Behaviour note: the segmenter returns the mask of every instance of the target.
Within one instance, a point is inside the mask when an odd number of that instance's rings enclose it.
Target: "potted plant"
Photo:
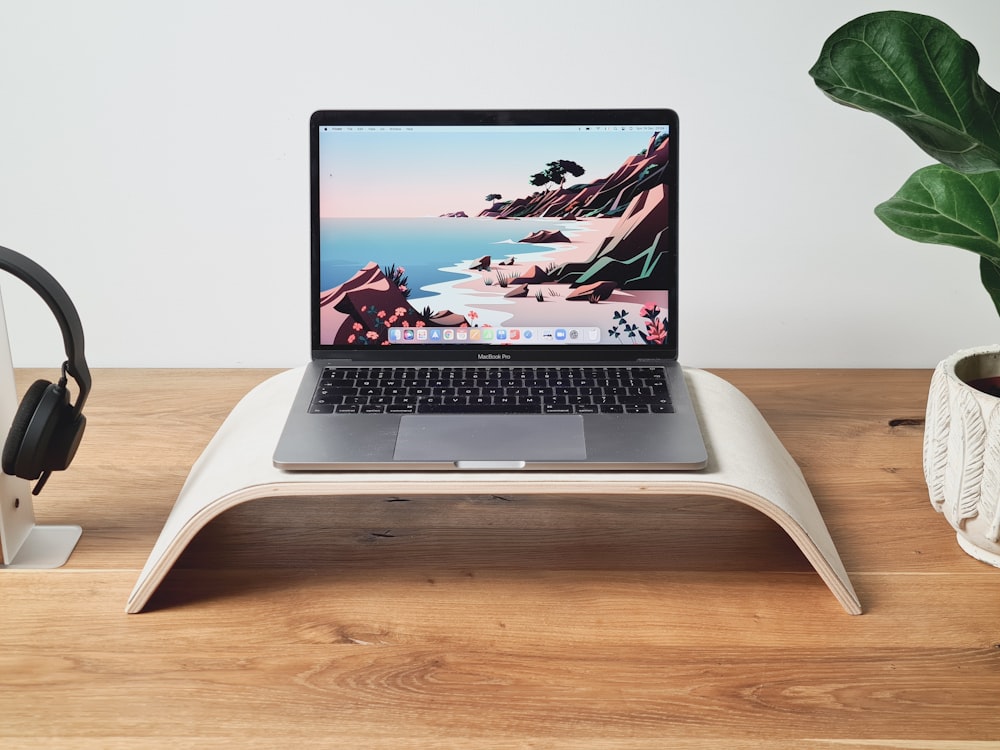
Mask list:
[[[895,124],[938,163],[915,171],[894,196],[874,208],[878,218],[897,234],[913,240],[961,247],[979,255],[981,282],[1000,314],[1000,95],[979,76],[979,54],[974,46],[937,18],[905,12],[887,11],[860,16],[827,38],[817,62],[809,72],[818,87],[837,103],[877,114]],[[924,437],[923,465],[931,501],[955,529],[960,546],[973,557],[1000,566],[1000,345],[961,351],[939,363],[931,380]]]

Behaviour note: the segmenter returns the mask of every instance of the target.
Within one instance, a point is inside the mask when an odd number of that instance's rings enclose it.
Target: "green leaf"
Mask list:
[[[925,151],[939,161],[963,172],[981,172],[1000,168],[1000,128],[996,119],[1000,111],[1000,95],[979,76],[979,56],[974,46],[941,21],[931,17],[899,11],[888,11],[861,16],[838,30],[825,42],[818,60],[809,72],[818,87],[835,101],[879,115],[896,124]]]
[[[1000,266],[991,258],[984,256],[980,258],[980,275],[982,284],[989,294],[999,315],[1000,313]]]
[[[901,236],[921,242],[950,245],[968,250],[1000,262],[1000,171],[972,174],[964,174],[942,165],[933,165],[919,170],[910,177],[893,197],[877,206],[874,212],[888,227]]]

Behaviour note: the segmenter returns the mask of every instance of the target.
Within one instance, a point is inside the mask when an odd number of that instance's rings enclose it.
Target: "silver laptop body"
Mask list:
[[[703,468],[708,457],[677,357],[678,329],[678,120],[673,110],[318,111],[310,119],[312,355],[274,454],[274,466],[287,470],[648,470]]]

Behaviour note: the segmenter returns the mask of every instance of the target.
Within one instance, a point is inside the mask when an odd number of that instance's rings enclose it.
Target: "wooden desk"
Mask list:
[[[306,742],[321,747],[757,748],[984,748],[1000,741],[1000,572],[968,558],[928,502],[919,461],[928,371],[717,371],[752,398],[801,467],[866,610],[861,617],[847,617],[791,540],[768,518],[725,499],[668,498],[661,505],[618,498],[541,497],[522,505],[500,497],[339,501],[335,515],[323,501],[296,500],[293,515],[273,501],[247,503],[214,520],[190,546],[140,617],[121,609],[191,466],[237,400],[274,371],[98,371],[88,409],[88,432],[72,469],[54,477],[34,505],[40,523],[79,523],[85,535],[65,567],[50,571],[0,571],[0,743],[5,747],[285,747]],[[19,392],[35,377],[54,377],[50,372],[20,371]]]

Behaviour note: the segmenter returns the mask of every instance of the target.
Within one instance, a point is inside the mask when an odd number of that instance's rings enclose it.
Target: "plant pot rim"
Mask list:
[[[992,377],[1000,377],[1000,344],[994,344],[970,348],[957,351],[941,363],[943,368],[948,376],[967,384],[973,380]]]

